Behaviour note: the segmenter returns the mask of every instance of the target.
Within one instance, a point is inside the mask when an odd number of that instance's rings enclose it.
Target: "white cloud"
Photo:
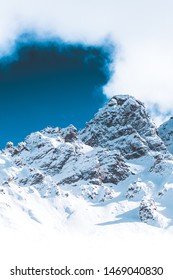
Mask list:
[[[80,41],[91,44],[101,42],[106,36],[110,36],[118,47],[118,53],[114,65],[115,69],[115,73],[110,83],[105,89],[106,95],[111,96],[117,93],[122,93],[131,94],[144,101],[150,103],[158,103],[161,111],[172,110],[173,98],[173,27],[173,19],[172,15],[173,7],[173,0],[110,0],[62,0],[32,0],[28,1],[18,0],[0,0],[0,49],[2,54],[7,51],[17,36],[24,30],[35,30],[45,36],[59,36],[66,41],[75,42]]]

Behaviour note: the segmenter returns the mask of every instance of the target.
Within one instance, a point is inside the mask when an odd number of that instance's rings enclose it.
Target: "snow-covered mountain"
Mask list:
[[[0,152],[0,222],[9,227],[21,227],[27,223],[36,228],[42,225],[51,226],[60,230],[69,226],[89,228],[95,225],[102,225],[111,223],[134,222],[143,222],[160,227],[173,226],[173,213],[172,209],[173,195],[173,159],[171,147],[172,143],[171,132],[173,128],[172,122],[165,124],[158,130],[148,114],[143,103],[128,95],[119,95],[110,99],[99,111],[83,130],[79,131],[72,125],[64,129],[48,127],[41,131],[33,133],[16,146],[8,142],[5,149]]]

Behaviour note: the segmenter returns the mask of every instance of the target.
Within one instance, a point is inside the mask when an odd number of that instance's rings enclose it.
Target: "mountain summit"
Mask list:
[[[48,127],[41,131],[33,133],[15,147],[12,142],[8,142],[5,149],[0,152],[0,216],[1,222],[9,226],[19,226],[26,222],[33,225],[50,225],[59,229],[76,223],[87,226],[97,224],[102,225],[110,220],[116,222],[143,222],[162,227],[167,227],[173,224],[172,204],[173,196],[173,158],[171,154],[170,141],[167,150],[167,136],[163,136],[163,130],[168,136],[171,125],[166,125],[158,131],[155,125],[146,111],[143,103],[128,95],[117,95],[110,99],[99,111],[83,130],[79,131],[72,125],[64,129]]]
[[[112,150],[118,149],[125,158],[129,159],[138,158],[147,154],[157,155],[159,152],[165,154],[167,153],[165,146],[159,136],[156,127],[150,117],[146,112],[144,104],[134,98],[134,97],[126,95],[119,95],[111,98],[99,111],[91,121],[87,124],[85,129],[80,132],[80,136],[83,142],[89,145],[94,146],[98,146],[107,147]]]

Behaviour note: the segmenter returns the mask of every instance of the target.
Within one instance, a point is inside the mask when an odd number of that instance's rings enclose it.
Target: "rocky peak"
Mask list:
[[[62,135],[64,138],[65,142],[72,142],[78,139],[77,132],[76,126],[75,128],[73,125],[70,125],[66,128],[62,129]]]
[[[86,128],[80,131],[80,137],[82,141],[89,145],[94,146],[98,146],[107,147],[110,149],[117,149],[128,159],[136,158],[140,157],[149,153],[154,155],[160,152],[167,155],[167,149],[158,135],[157,129],[155,125],[146,111],[144,104],[133,97],[128,95],[118,95],[111,98],[98,112],[90,122],[86,124]]]
[[[165,122],[160,126],[158,131],[159,133],[160,138],[162,139],[165,145],[169,151],[169,152],[173,154],[173,117],[172,117],[167,121]]]

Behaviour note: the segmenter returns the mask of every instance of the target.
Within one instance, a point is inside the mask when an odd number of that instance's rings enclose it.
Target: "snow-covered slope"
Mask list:
[[[86,126],[86,128],[78,133],[74,126],[70,126],[64,129],[49,127],[39,132],[33,133],[15,147],[11,142],[7,143],[6,148],[0,152],[0,221],[7,226],[21,229],[25,223],[35,228],[39,228],[43,225],[63,231],[69,227],[74,228],[82,228],[87,231],[96,227],[116,223],[143,222],[160,227],[167,227],[172,225],[173,221],[172,203],[173,199],[173,159],[158,134],[156,127],[146,112],[142,103],[129,96],[115,96],[104,106]]]

